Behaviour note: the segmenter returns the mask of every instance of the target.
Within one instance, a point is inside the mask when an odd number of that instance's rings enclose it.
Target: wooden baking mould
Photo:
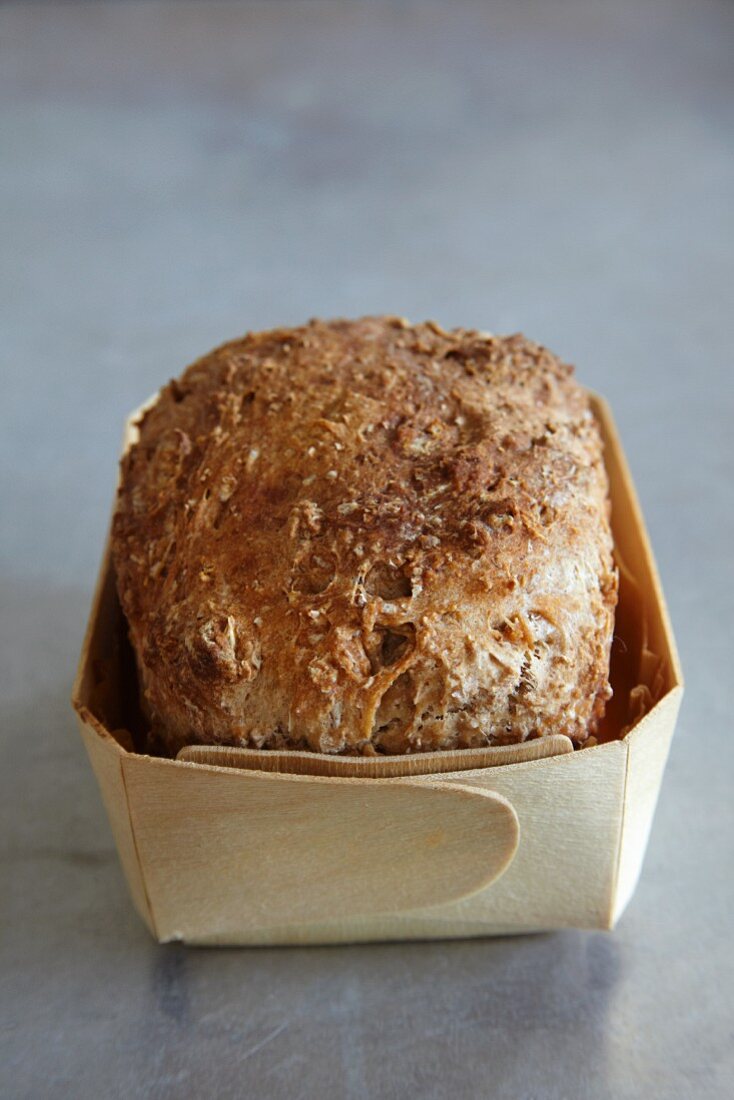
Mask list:
[[[133,901],[158,940],[206,944],[281,944],[443,938],[527,932],[567,927],[611,929],[631,898],[639,875],[683,689],[682,678],[660,584],[629,471],[606,402],[591,395],[603,433],[612,500],[612,524],[621,581],[612,662],[614,697],[597,744],[577,751],[560,735],[514,747],[373,758],[331,757],[315,753],[189,748],[175,760],[146,756],[137,739],[137,683],[107,546],[72,696],[81,731],[104,800]],[[128,423],[127,441],[134,437],[136,413]]]

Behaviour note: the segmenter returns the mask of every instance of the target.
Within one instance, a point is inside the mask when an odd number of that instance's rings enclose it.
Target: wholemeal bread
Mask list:
[[[500,744],[561,732],[580,745],[595,731],[609,697],[609,660],[617,587],[608,514],[608,488],[598,427],[571,370],[545,349],[519,336],[499,337],[388,318],[365,318],[250,334],[212,352],[167,386],[139,423],[140,437],[124,457],[112,542],[118,588],[139,670],[152,750],[174,755],[185,744],[204,743],[356,754],[399,753]]]

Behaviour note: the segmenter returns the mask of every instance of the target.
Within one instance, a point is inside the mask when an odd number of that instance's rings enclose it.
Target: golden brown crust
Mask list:
[[[386,318],[363,318],[252,334],[216,349],[167,386],[140,423],[140,439],[124,458],[112,543],[121,600],[127,616],[155,741],[167,753],[197,742],[358,753],[411,752],[509,742],[560,731],[582,744],[604,712],[617,585],[608,520],[608,489],[598,428],[570,368],[520,335],[503,338]]]

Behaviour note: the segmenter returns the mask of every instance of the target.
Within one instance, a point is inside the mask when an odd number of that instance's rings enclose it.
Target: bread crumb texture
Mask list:
[[[167,385],[139,423],[140,437],[124,457],[113,534],[114,562],[143,692],[152,750],[174,755],[185,744],[203,743],[354,754],[401,753],[511,743],[560,731],[580,745],[595,732],[610,694],[608,671],[617,589],[609,520],[608,488],[598,426],[570,367],[520,335],[501,337],[384,317],[309,323],[302,327],[249,334],[214,351]]]

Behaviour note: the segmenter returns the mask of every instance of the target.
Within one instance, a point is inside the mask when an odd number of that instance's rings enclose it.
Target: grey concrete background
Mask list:
[[[0,1094],[4,1097],[298,1097],[719,1098],[734,1091],[731,1011],[733,878],[731,625],[734,618],[731,293],[734,174],[734,9],[720,0],[587,3],[165,3],[10,4],[0,7],[1,456],[2,762],[0,766],[1,936]],[[198,950],[155,946],[131,909],[97,792],[66,701],[110,507],[121,423],[126,412],[199,353],[247,328],[377,310],[507,331],[522,329],[576,363],[581,378],[611,398],[639,486],[680,642],[689,687],[638,892],[614,935],[574,932],[492,941],[320,949]]]

